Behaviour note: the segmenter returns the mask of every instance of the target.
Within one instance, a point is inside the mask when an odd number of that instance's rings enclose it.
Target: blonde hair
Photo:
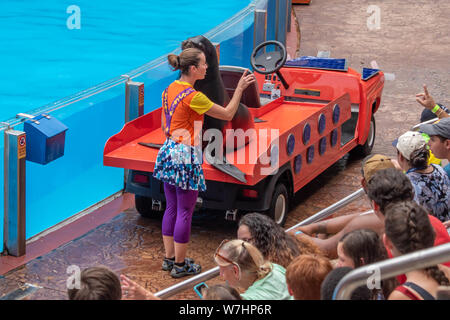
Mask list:
[[[168,62],[172,67],[174,72],[176,70],[181,70],[181,74],[189,74],[190,66],[198,66],[200,62],[200,56],[203,52],[196,48],[187,48],[180,53],[180,55],[170,54],[168,56]]]
[[[265,260],[261,252],[253,245],[248,242],[241,240],[236,239],[225,243],[219,250],[227,252],[227,258],[232,261],[238,264],[241,271],[250,274],[255,274],[258,280],[263,278],[267,276],[272,270],[272,263]]]

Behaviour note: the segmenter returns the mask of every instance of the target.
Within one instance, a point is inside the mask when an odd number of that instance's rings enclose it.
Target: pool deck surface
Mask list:
[[[443,0],[428,1],[424,0],[412,1],[387,0],[383,1],[351,0],[314,0],[309,6],[294,5],[293,10],[299,25],[300,34],[294,22],[288,36],[287,47],[291,58],[306,55],[317,55],[318,51],[330,51],[331,57],[347,58],[350,66],[359,71],[376,63],[392,80],[386,81],[380,109],[375,115],[377,123],[377,135],[373,152],[395,156],[392,141],[419,121],[422,108],[415,101],[415,94],[422,91],[422,84],[426,83],[436,101],[449,106],[450,62],[447,55],[450,50],[450,20],[450,2]],[[67,270],[69,266],[77,266],[81,269],[92,266],[105,265],[118,274],[125,274],[155,293],[185,279],[171,279],[169,274],[161,270],[161,263],[164,253],[161,237],[161,221],[157,219],[142,219],[134,208],[134,197],[129,194],[124,194],[103,207],[80,219],[29,244],[26,255],[18,258],[7,256],[0,257],[0,299],[23,290],[23,299],[38,300],[55,300],[66,299]],[[355,191],[360,187],[360,161],[346,156],[297,193],[294,200],[295,205],[288,217],[286,227],[293,225]],[[205,270],[215,267],[212,255],[220,242],[226,238],[234,238],[237,230],[235,223],[224,221],[223,216],[209,214],[194,216],[188,255],[200,263]],[[368,27],[367,22],[371,14],[366,11],[374,3],[380,8],[381,20],[380,28],[374,30]],[[340,214],[370,210],[369,202],[362,197],[337,213]],[[188,290],[170,299],[198,299],[193,290]],[[29,295],[25,289],[30,285],[39,287]],[[221,282],[220,277],[207,282],[212,284]]]

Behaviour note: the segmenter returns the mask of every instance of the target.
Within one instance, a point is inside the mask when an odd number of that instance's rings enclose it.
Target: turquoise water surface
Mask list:
[[[163,1],[143,0],[128,1],[122,0],[45,0],[41,1],[29,0],[0,0],[0,121],[14,117],[17,113],[28,111],[81,91],[136,68],[179,47],[181,41],[191,36],[202,34],[218,25],[249,4],[251,0],[231,0],[221,1],[199,0],[194,1],[178,0]]]

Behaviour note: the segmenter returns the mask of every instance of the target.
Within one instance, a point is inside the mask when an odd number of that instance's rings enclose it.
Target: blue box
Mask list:
[[[65,132],[67,131],[68,127],[55,118],[47,115],[42,114],[24,122],[24,130],[26,133],[26,160],[41,164],[46,164],[64,155],[65,139]]]

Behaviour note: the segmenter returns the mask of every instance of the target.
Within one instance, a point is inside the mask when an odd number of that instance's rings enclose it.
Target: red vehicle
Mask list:
[[[375,123],[374,114],[380,105],[384,81],[384,74],[380,70],[364,69],[363,75],[348,67],[345,59],[333,59],[310,57],[303,57],[286,62],[286,51],[282,44],[275,41],[268,41],[255,48],[250,61],[256,73],[257,84],[246,89],[241,102],[248,106],[254,121],[254,128],[258,133],[242,148],[225,154],[228,169],[210,164],[208,153],[204,153],[203,169],[207,183],[207,191],[199,194],[198,205],[205,209],[224,210],[227,219],[236,219],[237,212],[257,212],[268,213],[279,225],[284,225],[289,208],[290,201],[295,193],[347,153],[352,152],[365,156],[371,152],[375,138]],[[126,124],[121,131],[108,140],[104,149],[104,165],[130,169],[125,191],[135,193],[136,207],[142,216],[154,215],[163,211],[165,200],[162,183],[151,176],[159,149],[145,146],[139,143],[163,144],[165,137],[161,129],[161,107]],[[220,66],[221,75],[230,97],[244,69],[240,67]],[[265,50],[270,44],[280,48],[272,51]],[[262,135],[258,132],[268,132],[272,130],[277,133],[273,135]],[[240,157],[246,161],[236,161]]]

